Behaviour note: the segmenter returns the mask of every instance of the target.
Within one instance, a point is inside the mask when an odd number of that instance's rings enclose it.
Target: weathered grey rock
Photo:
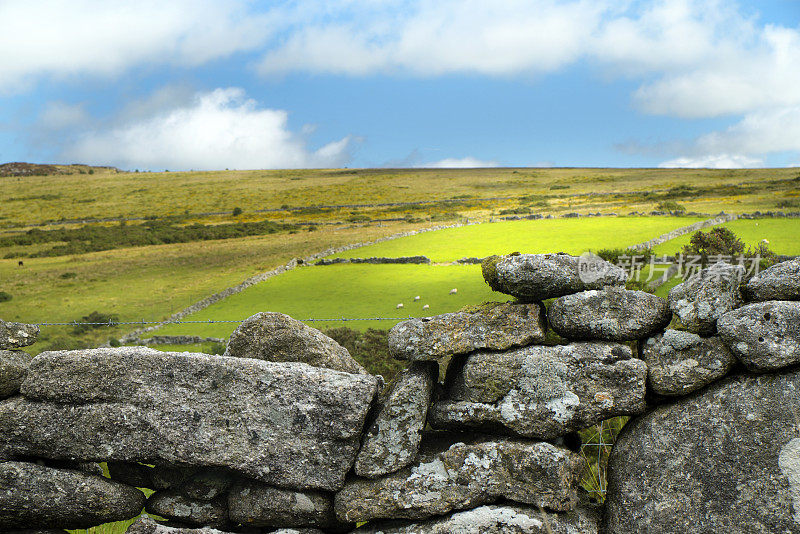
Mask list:
[[[198,528],[180,528],[172,527],[160,524],[148,517],[142,516],[127,528],[126,534],[230,534],[210,527]]]
[[[569,339],[619,341],[642,339],[661,331],[669,324],[672,314],[666,300],[655,295],[641,291],[631,291],[620,288],[611,287],[601,290],[591,290],[564,296],[553,301],[548,310],[548,316],[552,329],[560,335]]]
[[[728,374],[735,364],[736,359],[719,336],[703,338],[696,334],[670,329],[647,340],[641,347],[642,356],[647,364],[649,385],[657,394],[670,396],[685,395],[717,380]]]
[[[800,258],[795,258],[769,267],[752,278],[742,289],[747,300],[754,301],[785,300],[800,300]]]
[[[645,410],[645,400],[647,369],[645,362],[633,357],[630,347],[621,344],[598,342],[579,342],[568,345],[550,346],[532,346],[503,353],[481,352],[470,355],[462,362],[454,361],[449,370],[443,396],[430,408],[428,423],[437,428],[460,429],[469,428],[490,431],[502,430],[533,438],[550,439],[581,429],[613,416],[638,414]]]
[[[333,494],[321,492],[299,492],[275,488],[256,481],[242,480],[234,486],[228,496],[229,515],[232,522],[251,527],[317,527],[339,531],[349,530],[352,525],[343,524],[337,520],[333,507]]]
[[[717,320],[726,313],[741,305],[742,301],[740,290],[741,280],[745,273],[744,267],[739,265],[735,266],[721,262],[704,269],[692,276],[687,280],[671,289],[668,295],[669,305],[687,330],[697,334],[708,335],[715,333]]]
[[[39,326],[13,322],[6,322],[0,319],[0,350],[7,350],[20,348],[31,345],[36,342],[39,332]]]
[[[493,502],[501,497],[554,510],[565,511],[572,510],[577,504],[576,490],[583,462],[578,454],[546,442],[517,441],[503,438],[474,438],[461,435],[465,441],[453,443],[451,437],[446,437],[443,442],[434,436],[430,441],[425,438],[419,464],[379,479],[350,479],[335,498],[336,515],[342,520],[358,522],[382,518],[420,519]]]
[[[180,528],[172,527],[160,524],[148,517],[140,517],[126,530],[126,534],[232,534],[208,527],[200,528]],[[267,534],[324,534],[321,530],[315,529],[278,529]]]
[[[302,362],[313,366],[327,368],[357,374],[367,374],[366,370],[351,357],[348,351],[334,340],[317,330],[284,314],[272,312],[262,312],[249,317],[232,333],[225,352],[225,356],[256,359],[275,362]]]
[[[229,524],[228,517],[227,502],[226,498],[218,498],[210,501],[190,499],[174,490],[162,490],[154,493],[148,498],[145,507],[147,512],[169,519],[192,525],[222,528]]]
[[[99,463],[93,462],[86,462],[63,460],[47,460],[43,463],[48,467],[59,469],[65,469],[77,471],[86,474],[100,476],[104,476],[104,472],[102,467]]]
[[[411,360],[440,360],[455,354],[464,354],[482,349],[501,350],[533,344],[544,340],[546,333],[546,321],[540,304],[498,303],[488,303],[467,312],[450,313],[432,317],[412,319],[398,324],[390,330],[388,338],[390,352],[395,358]]]
[[[21,389],[23,396],[0,401],[0,455],[36,456],[57,459],[107,460],[226,467],[248,476],[282,487],[338,490],[355,459],[364,422],[377,389],[377,377],[338,372],[297,363],[274,363],[257,360],[187,353],[166,353],[140,347],[42,353],[34,359]]]
[[[16,351],[0,350],[0,398],[5,398],[17,393],[26,375],[31,358],[28,354],[22,351]]]
[[[234,476],[229,472],[217,469],[201,469],[178,486],[177,491],[181,494],[191,499],[206,501],[210,501],[227,492],[234,483]]]
[[[527,506],[509,504],[507,505],[486,505],[470,510],[452,513],[448,516],[421,522],[395,521],[384,521],[372,523],[353,531],[352,534],[598,534],[600,514],[594,509],[578,505],[575,511],[564,513],[549,513]]]
[[[45,528],[88,528],[99,524],[133,518],[141,512],[145,501],[144,495],[136,489],[98,476],[88,475],[75,471],[50,468],[27,462],[0,462],[0,529]]]
[[[387,393],[381,395],[376,411],[376,415],[364,435],[361,448],[356,458],[355,471],[357,475],[371,478],[394,472],[413,463],[417,458],[422,432],[425,426],[434,386],[438,379],[438,365],[432,362],[413,362],[408,369],[400,373],[394,382],[385,388]]]
[[[726,314],[719,321],[718,325],[720,336],[733,352],[750,370],[758,372],[773,370],[800,363],[800,302],[780,301],[768,301],[766,302],[749,304]]]
[[[482,264],[483,277],[493,290],[512,295],[527,301],[539,301],[591,289],[600,289],[606,286],[624,285],[627,279],[627,275],[624,270],[592,254],[577,257],[564,254],[520,254],[502,257],[494,256],[486,258]]]
[[[696,394],[661,407],[628,423],[614,445],[609,462],[605,528],[606,534],[655,533],[726,533],[770,534],[800,532],[800,438],[798,433],[797,408],[800,404],[800,371],[791,373],[756,376],[745,375],[728,378]]]

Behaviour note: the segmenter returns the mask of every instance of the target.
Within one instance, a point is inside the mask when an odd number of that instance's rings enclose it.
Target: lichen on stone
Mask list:
[[[497,255],[493,255],[484,259],[481,265],[482,274],[486,283],[490,286],[493,291],[502,291],[503,287],[497,277],[496,266],[503,258]]]

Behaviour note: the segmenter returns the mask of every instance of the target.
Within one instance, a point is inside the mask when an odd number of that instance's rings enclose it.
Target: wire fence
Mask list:
[[[81,322],[77,321],[65,322],[49,322],[29,323],[38,326],[108,326],[133,325],[161,325],[184,324],[203,324],[232,323],[239,324],[243,323],[246,319],[238,320],[192,320],[184,321],[180,320],[152,321],[116,321],[94,322]],[[343,317],[333,318],[303,318],[295,320],[303,322],[319,322],[364,321],[403,321],[415,318],[411,316],[405,317],[378,317],[356,318]]]

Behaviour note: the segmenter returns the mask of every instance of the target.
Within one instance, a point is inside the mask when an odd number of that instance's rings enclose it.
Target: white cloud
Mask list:
[[[681,151],[688,155],[665,162],[660,166],[667,167],[698,167],[721,168],[754,167],[764,166],[763,157],[768,154],[784,152],[800,152],[800,106],[792,106],[753,112],[745,115],[743,119],[725,130],[713,132],[700,136],[688,147],[684,147]]]
[[[240,169],[329,167],[341,167],[349,161],[350,136],[330,143],[314,151],[308,149],[303,138],[288,129],[286,111],[260,108],[254,100],[246,99],[243,89],[228,88],[197,94],[188,105],[161,111],[149,117],[141,117],[109,129],[89,133],[64,150],[64,156],[70,160],[92,163],[112,164],[123,168],[212,170],[225,168]]]
[[[656,81],[642,85],[635,94],[636,101],[646,112],[692,118],[744,113],[751,110],[800,104],[800,71],[797,67],[800,63],[800,30],[768,26],[762,29],[747,31],[747,43],[730,42],[719,44],[718,49],[710,50],[704,60],[674,72],[666,72]]]
[[[305,20],[287,38],[266,54],[260,65],[261,72],[272,73],[302,70],[355,75],[399,70],[425,76],[459,72],[474,72],[491,75],[514,75],[523,72],[548,72],[575,61],[590,47],[590,36],[600,21],[602,13],[613,3],[609,1],[569,0],[508,0],[488,2],[481,0],[420,0],[412,2],[334,2],[325,9],[304,9]]]
[[[119,75],[132,66],[158,64],[196,65],[241,51],[261,46],[270,35],[274,14],[253,14],[244,0],[225,2],[210,0],[119,0],[111,2],[96,0],[25,0],[0,3],[0,91],[17,92],[24,90],[25,85],[46,74],[60,78],[90,75]]]
[[[549,72],[585,60],[599,67],[601,75],[634,77],[642,82],[633,98],[645,112],[690,117],[709,117],[749,111],[756,108],[799,104],[800,100],[800,28],[758,24],[756,19],[744,15],[737,4],[724,0],[655,0],[643,2],[624,2],[576,0],[431,0],[370,2],[341,0],[323,4],[310,0],[297,3],[295,16],[283,16],[282,20],[294,20],[281,39],[272,44],[259,65],[263,74],[303,71],[358,75],[397,71],[418,76],[435,76],[455,72],[502,76]]]
[[[437,161],[423,164],[417,166],[424,168],[470,168],[493,167],[497,167],[499,166],[498,162],[481,160],[473,157],[465,157],[463,158],[447,158]]]
[[[705,156],[693,157],[684,157],[678,158],[661,163],[658,167],[665,168],[701,168],[720,169],[743,168],[755,168],[763,166],[763,160],[742,155],[732,154],[714,154]]]
[[[735,153],[765,153],[791,151],[800,151],[800,105],[796,106],[784,107],[749,113],[738,123],[723,131],[710,133],[700,137],[696,143],[697,149],[704,152],[709,153],[728,151]]]
[[[628,78],[638,85],[630,97],[641,112],[684,118],[735,117],[741,121],[728,129],[697,138],[691,147],[678,147],[666,156],[681,156],[691,161],[747,162],[761,159],[769,152],[798,150],[797,111],[800,104],[800,27],[763,23],[729,0],[440,0],[307,0],[255,3],[248,0],[119,0],[111,3],[97,0],[32,0],[0,2],[0,92],[20,92],[39,79],[81,79],[86,76],[124,76],[134,67],[153,64],[191,67],[240,52],[256,52],[255,69],[266,75],[304,72],[364,76],[378,73],[430,77],[459,73],[498,77],[541,75],[583,62],[603,78]],[[184,88],[170,88],[122,114],[125,124],[102,134],[132,135],[132,125],[193,108],[191,93]],[[80,120],[80,108],[51,110],[52,124]],[[322,153],[294,158],[302,162],[339,156],[339,145],[331,145]],[[286,131],[285,116],[273,111],[273,132]],[[303,136],[287,133],[296,143]]]

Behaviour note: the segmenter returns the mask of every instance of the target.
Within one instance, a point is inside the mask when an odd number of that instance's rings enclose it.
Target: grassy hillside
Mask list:
[[[36,322],[73,321],[94,311],[115,315],[121,320],[159,320],[206,296],[300,256],[345,243],[366,241],[401,231],[466,220],[484,220],[509,214],[648,211],[680,208],[702,212],[790,209],[798,202],[798,169],[724,171],[641,169],[401,169],[132,173],[100,168],[64,167],[56,175],[0,177],[0,259],[0,290],[13,298],[0,304],[0,318]],[[469,227],[376,246],[353,255],[392,255],[427,254],[437,262],[518,250],[576,252],[643,241],[690,220],[673,218],[627,219],[596,218],[509,222]],[[236,235],[236,228],[213,230],[214,225],[265,221],[285,223],[275,234],[207,240],[213,236]],[[86,333],[80,341],[91,344],[121,334],[125,328]],[[55,338],[73,337],[68,327],[43,328],[43,348]],[[113,250],[83,253],[97,248],[100,235]],[[30,224],[46,234],[27,239]],[[204,228],[182,233],[181,227],[202,223]],[[58,233],[58,229],[83,229],[79,232]],[[143,241],[163,244],[130,247]],[[346,203],[363,205],[328,208]]]
[[[795,169],[695,170],[652,169],[395,169],[123,173],[100,169],[92,174],[81,174],[0,178],[0,200],[4,205],[0,225],[10,227],[63,220],[177,216],[208,220],[231,220],[233,210],[239,207],[244,218],[257,216],[285,220],[312,218],[319,220],[346,220],[355,217],[447,216],[453,212],[483,216],[506,209],[530,209],[537,212],[596,211],[651,211],[664,201],[678,202],[689,211],[707,212],[799,209],[800,175]],[[422,206],[322,209],[317,206],[391,203],[426,202]],[[483,202],[477,199],[508,196],[508,200]],[[283,210],[260,214],[259,210]],[[217,212],[221,215],[202,215]]]

